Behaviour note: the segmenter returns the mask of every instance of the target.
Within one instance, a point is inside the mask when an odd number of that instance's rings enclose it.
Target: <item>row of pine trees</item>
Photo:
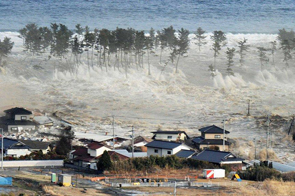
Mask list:
[[[144,67],[144,56],[146,56],[148,69],[148,74],[151,75],[150,57],[158,52],[160,66],[164,66],[162,72],[168,64],[174,65],[177,74],[180,57],[186,56],[189,49],[191,40],[189,37],[190,32],[185,29],[175,30],[172,26],[155,31],[152,27],[147,35],[144,31],[139,31],[132,28],[116,28],[115,30],[101,29],[102,30],[95,29],[91,30],[87,25],[84,29],[80,24],[76,25],[74,30],[70,30],[66,25],[53,23],[48,27],[39,27],[35,23],[27,24],[27,25],[19,31],[20,36],[23,40],[24,50],[34,55],[39,55],[46,52],[50,53],[48,59],[55,57],[66,62],[67,68],[72,74],[76,73],[78,68],[82,63],[82,54],[86,55],[86,62],[89,72],[95,65],[107,71],[109,68],[126,70],[125,71],[127,77],[128,69],[133,65],[138,69]],[[226,71],[228,75],[234,75],[233,67],[235,54],[239,54],[239,65],[243,66],[246,54],[249,50],[250,46],[245,38],[237,42],[237,48],[227,48],[225,54],[227,59],[226,63],[227,67]],[[292,58],[292,53],[295,49],[295,32],[283,29],[279,30],[278,39],[280,43],[279,49],[282,51],[283,57],[286,67],[289,67],[289,63]],[[209,65],[209,70],[212,76],[215,76],[216,64],[216,60],[222,48],[226,46],[226,34],[222,31],[214,31],[210,38],[212,42],[211,48],[214,59],[213,64]],[[274,65],[274,55],[277,50],[277,43],[275,40],[270,43],[270,48],[257,47],[257,53],[261,66],[261,70],[270,60],[266,52],[270,52]],[[200,51],[203,46],[207,44],[207,39],[206,32],[202,28],[198,28],[194,36],[195,43]],[[3,57],[7,56],[11,52],[13,45],[9,37],[0,42],[0,66]],[[163,61],[163,51],[170,55]]]

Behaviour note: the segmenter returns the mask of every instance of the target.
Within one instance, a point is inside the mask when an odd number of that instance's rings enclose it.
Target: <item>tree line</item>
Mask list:
[[[23,40],[24,50],[34,55],[39,55],[46,52],[50,53],[49,59],[53,57],[64,61],[65,68],[73,74],[77,73],[77,70],[82,63],[81,59],[83,54],[86,56],[86,63],[89,71],[96,66],[107,71],[111,68],[125,71],[126,77],[129,69],[133,64],[138,69],[143,68],[147,63],[148,75],[151,75],[150,56],[159,52],[159,62],[163,67],[162,72],[169,63],[175,66],[175,71],[177,74],[180,57],[185,56],[190,48],[190,42],[192,41],[189,37],[190,32],[182,28],[178,31],[172,26],[157,31],[152,28],[147,33],[130,28],[125,29],[117,27],[115,30],[101,29],[96,29],[91,30],[88,26],[83,27],[79,24],[76,25],[74,30],[70,30],[66,25],[53,23],[48,27],[40,27],[34,23],[32,23],[19,30],[20,36]],[[275,62],[275,53],[280,49],[283,54],[283,61],[288,69],[292,54],[295,49],[295,35],[294,31],[288,31],[284,29],[280,29],[278,35],[278,39],[280,46],[278,49],[276,40],[269,43],[269,48],[257,47],[257,57],[260,61],[261,71],[270,61],[274,66]],[[231,48],[227,47],[225,53],[226,57],[227,75],[234,75],[233,68],[235,64],[241,67],[245,64],[245,58],[250,47],[246,38],[236,42],[236,47]],[[213,63],[209,66],[209,70],[212,76],[215,76],[216,70],[216,61],[221,51],[227,44],[227,38],[225,32],[220,31],[214,31],[210,37],[212,44],[210,48],[213,52]],[[206,31],[199,27],[195,33],[194,40],[200,53],[202,47],[207,44],[207,39]],[[13,44],[8,37],[0,42],[0,66],[3,57],[7,56],[11,51]],[[234,58],[236,54],[239,56],[239,63],[234,63]],[[164,62],[163,57],[164,50],[169,55]],[[144,55],[147,61],[144,64]]]

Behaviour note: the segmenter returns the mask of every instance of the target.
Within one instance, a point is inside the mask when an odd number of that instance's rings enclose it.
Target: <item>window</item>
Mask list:
[[[155,148],[154,153],[158,153],[158,149],[156,149]]]
[[[170,155],[171,155],[171,151],[167,151],[167,154]]]
[[[11,127],[11,130],[14,131],[18,131],[18,127]]]
[[[27,120],[27,116],[21,116],[21,120]]]
[[[215,135],[214,138],[216,139],[220,139],[222,137],[219,135]]]
[[[167,136],[167,139],[172,139],[172,136]]]

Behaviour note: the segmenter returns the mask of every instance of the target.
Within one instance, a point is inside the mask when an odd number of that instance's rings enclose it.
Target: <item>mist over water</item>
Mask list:
[[[177,29],[184,28],[194,32],[200,26],[208,32],[216,30],[221,30],[225,32],[238,33],[277,33],[278,29],[286,28],[291,29],[295,27],[295,21],[291,19],[295,18],[295,3],[291,0],[276,0],[266,1],[252,0],[248,1],[230,0],[217,0],[213,1],[191,0],[178,1],[176,0],[152,0],[148,1],[128,0],[65,0],[61,1],[57,0],[53,0],[49,1],[45,0],[34,1],[22,0],[7,0],[5,1],[0,1],[0,15],[1,19],[0,26],[0,31],[17,31],[29,23],[35,23],[41,26],[48,26],[52,23],[61,23],[67,25],[70,29],[74,29],[76,24],[80,23],[83,27],[87,25],[91,28],[100,28],[114,29],[117,27],[125,28],[130,27],[140,30],[148,30],[152,27],[157,30],[172,25]]]

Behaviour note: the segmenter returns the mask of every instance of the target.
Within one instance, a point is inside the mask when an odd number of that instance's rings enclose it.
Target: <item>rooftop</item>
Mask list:
[[[211,126],[210,126],[199,129],[200,132],[205,133],[210,133],[208,134],[213,133],[211,134],[215,133],[218,133],[223,134],[224,130],[221,128],[214,125],[213,125]],[[225,129],[225,134],[229,134],[230,132],[226,130]]]
[[[32,112],[23,108],[15,107],[16,108],[12,108],[4,111],[5,113],[9,113],[14,115],[21,114],[31,115],[32,113]]]
[[[202,137],[197,137],[193,139],[192,142],[198,144],[214,145],[223,145],[223,139],[205,139]],[[226,141],[225,140],[225,145],[230,145],[230,142]]]
[[[78,156],[81,156],[87,154],[87,148],[82,146],[78,148],[71,154]]]
[[[183,144],[181,143],[172,142],[164,141],[155,140],[151,142],[145,145],[145,146],[153,148],[168,149],[173,149]]]
[[[104,146],[104,145],[101,144],[97,142],[90,142],[92,143],[88,144],[88,148],[92,150],[95,150],[100,148]]]
[[[189,137],[186,133],[185,131],[166,131],[158,130],[151,133],[156,134],[179,134],[184,133],[187,137],[189,140]]]
[[[46,150],[50,144],[50,142],[32,141],[34,140],[18,140],[28,146],[31,149],[35,149]]]
[[[181,158],[188,158],[192,156],[192,155],[196,153],[195,151],[191,150],[182,150],[177,153],[175,155]]]
[[[192,158],[197,160],[206,161],[213,163],[217,163],[219,164],[223,162],[241,161],[245,160],[244,159],[238,158],[233,154],[230,152],[220,151],[216,151],[207,149],[196,155],[192,156]]]

